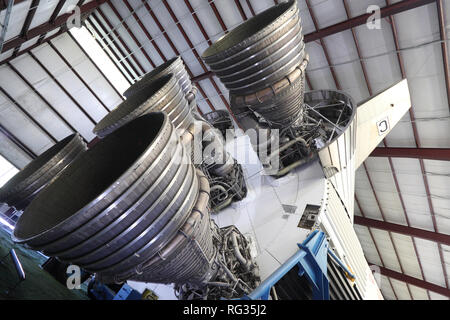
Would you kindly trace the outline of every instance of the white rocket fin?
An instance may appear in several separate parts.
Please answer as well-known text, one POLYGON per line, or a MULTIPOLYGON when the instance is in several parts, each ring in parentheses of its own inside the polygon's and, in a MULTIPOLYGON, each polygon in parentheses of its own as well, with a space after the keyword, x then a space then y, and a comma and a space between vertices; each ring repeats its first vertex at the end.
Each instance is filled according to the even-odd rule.
POLYGON ((407 80, 404 79, 391 87, 359 105, 357 109, 356 166, 358 168, 405 114, 411 106, 411 100, 407 80))

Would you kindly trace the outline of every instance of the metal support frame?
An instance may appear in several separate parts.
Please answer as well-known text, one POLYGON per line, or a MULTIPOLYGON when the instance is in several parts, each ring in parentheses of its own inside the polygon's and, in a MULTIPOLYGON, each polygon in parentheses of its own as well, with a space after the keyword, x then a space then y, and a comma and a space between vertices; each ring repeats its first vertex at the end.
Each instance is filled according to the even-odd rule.
POLYGON ((314 300, 329 300, 329 284, 327 274, 327 257, 329 246, 325 233, 316 229, 306 238, 302 244, 298 244, 300 250, 292 256, 281 266, 265 280, 250 294, 241 298, 244 300, 268 300, 271 288, 287 273, 295 266, 299 266, 299 277, 306 276, 312 285, 314 300))
MULTIPOLYGON (((371 15, 371 13, 367 13, 358 16, 324 28, 308 34, 304 36, 304 41, 307 42, 314 41, 325 37, 331 35, 365 24, 367 20, 371 15)), ((380 17, 382 18, 390 16, 413 9, 419 7, 435 2, 437 0, 404 0, 394 4, 390 4, 380 9, 380 17)))
MULTIPOLYGON (((122 53, 123 59, 128 60, 130 68, 134 71, 138 78, 139 77, 146 73, 145 69, 137 59, 135 53, 131 50, 127 44, 122 38, 119 33, 104 13, 101 8, 97 8, 99 9, 94 12, 97 13, 106 24, 108 28, 107 30, 104 26, 105 34, 109 36, 113 43, 115 42, 114 38, 112 37, 112 33, 116 37, 121 45, 121 47, 116 45, 117 49, 122 53)), ((121 22, 124 23, 124 21, 121 22)))
MULTIPOLYGON (((4 52, 8 50, 16 47, 33 38, 49 32, 53 30, 61 27, 66 24, 67 21, 72 14, 73 13, 67 13, 57 17, 54 21, 54 23, 47 22, 28 30, 25 37, 20 36, 12 39, 5 42, 2 52, 4 52)), ((108 0, 94 0, 80 7, 80 14, 85 15, 90 13, 102 4, 108 0)))
POLYGON ((424 239, 450 246, 450 235, 433 232, 417 228, 396 224, 367 218, 354 215, 354 223, 360 225, 401 234, 424 239))
POLYGON ((101 28, 102 26, 96 18, 95 15, 91 15, 85 22, 87 30, 89 31, 101 49, 107 54, 109 58, 122 75, 127 82, 131 85, 133 82, 134 78, 131 72, 126 66, 124 61, 120 58, 115 50, 112 45, 107 51, 107 47, 111 45, 107 43, 108 37, 102 38, 99 28, 101 28), (100 26, 97 28, 95 24, 96 23, 100 26))
POLYGON ((89 113, 78 101, 78 99, 71 94, 63 85, 51 72, 33 53, 31 50, 30 52, 28 52, 29 55, 38 66, 45 72, 49 79, 51 79, 57 86, 72 102, 78 109, 94 126, 98 123, 89 113))
MULTIPOLYGON (((122 25, 123 27, 130 37, 135 43, 143 55, 153 68, 157 67, 156 66, 156 65, 151 58, 141 43, 136 37, 125 20, 120 14, 116 8, 112 3, 108 2, 107 3, 107 4, 110 8, 116 17, 119 21, 122 21, 122 25)), ((147 72, 142 66, 137 58, 134 52, 130 52, 133 56, 133 60, 137 63, 139 63, 138 66, 143 70, 144 74, 147 72)), ((138 15, 134 12, 133 13, 134 19, 138 15)), ((154 46, 157 50, 160 54, 160 49, 155 46, 154 46)), ((98 11, 102 11, 100 7, 98 11)), ((121 40, 119 40, 124 43, 126 42, 121 40)), ((117 35, 119 38, 120 34, 119 36, 117 32, 117 35)))
MULTIPOLYGON (((206 66, 200 56, 200 55, 192 42, 187 35, 183 27, 167 1, 163 1, 164 6, 175 23, 192 52, 195 57, 205 73, 208 71, 206 66)), ((217 85, 211 74, 209 78, 210 81, 213 86, 218 94, 221 98, 224 104, 231 114, 232 114, 230 107, 227 101, 224 97, 220 89, 217 85)), ((212 111, 216 110, 212 103, 205 92, 201 87, 199 83, 196 84, 199 90, 210 107, 212 111)), ((192 8, 188 0, 185 0, 185 3, 189 10, 192 8)), ((198 19, 194 19, 196 23, 200 28, 201 24, 198 19)), ((205 36, 205 33, 201 33, 205 36)), ((208 38, 205 39, 208 41, 208 38)))
POLYGON ((4 88, 0 87, 0 93, 4 95, 7 99, 23 113, 29 121, 39 128, 53 143, 57 143, 58 142, 57 138, 53 135, 42 125, 20 104, 7 92, 4 88))
POLYGON ((435 284, 403 274, 386 268, 379 265, 381 275, 401 281, 406 283, 412 285, 431 291, 438 293, 447 297, 450 297, 450 290, 444 287, 439 286, 435 284))
POLYGON ((385 148, 381 147, 377 147, 370 155, 370 157, 382 157, 407 158, 426 159, 433 160, 450 161, 450 148, 399 148, 387 147, 385 148))
MULTIPOLYGON (((394 41, 395 47, 397 51, 397 58, 402 78, 402 79, 406 79, 406 72, 402 56, 398 39, 398 35, 394 17, 393 15, 389 15, 389 20, 392 30, 394 41)), ((393 164, 391 157, 388 157, 389 162, 395 184, 396 188, 404 213, 407 224, 410 226, 410 222, 399 186, 397 176, 393 164)), ((418 132, 415 121, 415 116, 414 111, 412 106, 409 110, 413 132, 414 139, 417 147, 419 146, 419 139, 418 132)), ((414 249, 417 259, 421 273, 423 279, 425 279, 421 260, 420 260, 415 240, 416 239, 412 237, 411 239, 413 243, 414 249)), ((392 6, 390 0, 386 0, 386 7, 392 6)), ((376 246, 370 227, 369 230, 370 234, 375 245, 376 246)), ((395 295, 396 295, 394 288, 391 283, 391 288, 395 295)), ((388 147, 386 139, 384 141, 385 147, 388 147)), ((431 299, 428 290, 427 292, 428 298, 431 299)), ((410 290, 408 285, 408 291, 412 297, 410 290)), ((366 168, 366 173, 369 177, 369 175, 366 168)), ((393 241, 391 240, 394 247, 395 248, 393 241)), ((375 195, 375 191, 372 187, 374 193, 375 195)))
MULTIPOLYGON (((40 3, 40 0, 32 0, 32 1, 29 7, 27 15, 23 24, 22 27, 19 37, 25 39, 29 40, 28 36, 27 36, 29 29, 30 26, 38 7, 40 3)), ((19 44, 14 48, 13 55, 14 56, 16 56, 20 50, 21 44, 19 44)))

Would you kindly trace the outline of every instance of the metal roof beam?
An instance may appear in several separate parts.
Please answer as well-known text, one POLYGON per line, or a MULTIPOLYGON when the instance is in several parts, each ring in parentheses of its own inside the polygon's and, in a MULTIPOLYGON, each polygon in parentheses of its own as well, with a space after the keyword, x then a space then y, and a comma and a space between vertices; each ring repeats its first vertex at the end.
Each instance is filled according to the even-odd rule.
MULTIPOLYGON (((305 42, 314 41, 325 37, 331 35, 365 24, 372 13, 367 13, 341 22, 305 35, 304 38, 305 42)), ((435 2, 437 0, 406 0, 393 4, 388 5, 380 9, 381 18, 387 17, 435 2)))
POLYGON ((354 223, 360 225, 366 226, 387 231, 424 239, 447 245, 450 245, 450 235, 443 234, 412 227, 376 220, 354 215, 354 223))
POLYGON ((93 30, 87 28, 92 35, 96 41, 113 62, 126 80, 127 80, 130 85, 135 81, 131 68, 128 68, 125 63, 126 61, 119 56, 118 51, 123 57, 124 55, 123 51, 119 50, 121 48, 116 45, 111 37, 107 32, 104 25, 99 21, 94 13, 86 20, 93 30), (103 38, 101 31, 106 35, 103 38), (105 49, 109 48, 110 53, 105 49), (95 23, 99 24, 97 29, 97 27, 95 23), (122 68, 119 67, 122 66, 122 68))
MULTIPOLYGON (((6 41, 4 44, 2 52, 6 51, 21 45, 28 40, 41 35, 47 33, 64 25, 73 14, 70 12, 59 16, 55 18, 54 23, 47 22, 42 24, 27 31, 25 36, 19 36, 13 39, 6 41)), ((90 13, 102 4, 109 0, 94 0, 80 7, 80 15, 84 16, 90 13)))
MULTIPOLYGON (((32 0, 25 20, 22 26, 22 27, 19 38, 20 37, 28 40, 31 39, 27 37, 30 25, 33 19, 38 7, 40 3, 40 0, 32 0)), ((16 56, 20 49, 20 45, 17 45, 14 49, 13 56, 16 56)))
POLYGON ((55 38, 68 31, 63 28, 59 28, 61 29, 56 33, 46 38, 39 42, 39 41, 33 45, 25 49, 18 52, 15 56, 11 56, 5 59, 0 61, 0 66, 22 55, 23 54, 28 52, 44 43, 49 42, 50 40, 55 38))
MULTIPOLYGON (((114 38, 112 37, 111 32, 114 34, 123 48, 123 50, 118 46, 116 46, 119 50, 124 58, 129 61, 129 64, 131 68, 138 77, 146 73, 145 70, 137 59, 134 52, 133 52, 122 38, 116 28, 110 21, 100 8, 96 11, 106 24, 109 29, 104 28, 105 34, 109 35, 113 42, 115 42, 114 38), (141 70, 136 70, 139 68, 141 70)), ((123 21, 120 18, 119 16, 119 21, 123 21)))
POLYGON ((369 155, 372 157, 383 157, 406 158, 424 159, 433 160, 450 161, 450 148, 396 148, 388 147, 384 148, 382 147, 378 147, 369 155))
POLYGON ((55 20, 59 14, 63 6, 66 1, 64 0, 59 0, 49 20, 50 23, 54 23, 55 20))
POLYGON ((450 297, 450 290, 446 288, 442 287, 426 281, 409 276, 380 266, 379 265, 381 275, 404 282, 408 284, 412 285, 428 290, 432 291, 445 296, 450 297))

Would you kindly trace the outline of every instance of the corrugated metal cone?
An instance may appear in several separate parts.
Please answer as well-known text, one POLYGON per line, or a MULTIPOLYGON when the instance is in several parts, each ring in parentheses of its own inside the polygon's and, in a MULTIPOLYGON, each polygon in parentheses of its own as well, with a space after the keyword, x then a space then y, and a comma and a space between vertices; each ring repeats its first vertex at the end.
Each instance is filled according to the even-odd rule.
POLYGON ((227 88, 234 94, 244 94, 254 92, 282 79, 296 68, 302 61, 305 54, 302 30, 296 1, 288 1, 270 8, 243 23, 221 38, 207 49, 202 56, 204 60, 227 88))
POLYGON ((185 95, 186 95, 193 90, 191 81, 184 64, 182 58, 178 56, 171 59, 159 66, 158 66, 150 72, 146 74, 139 80, 128 88, 123 94, 127 98, 129 98, 141 90, 144 89, 156 79, 169 74, 174 74, 177 79, 180 86, 185 95))
POLYGON ((209 216, 206 206, 208 200, 209 186, 206 179, 190 162, 173 126, 165 113, 152 113, 138 118, 120 128, 99 142, 81 156, 61 175, 33 201, 20 218, 14 231, 13 240, 24 243, 36 250, 42 250, 46 254, 77 265, 86 270, 95 273, 105 283, 134 279, 142 281, 170 283, 204 278, 214 253, 209 216), (194 240, 201 244, 201 250, 195 246, 194 240))
POLYGON ((87 149, 86 145, 79 134, 72 134, 57 143, 40 155, 14 176, 0 189, 0 201, 5 203, 17 210, 24 210, 31 201, 39 192, 65 169, 76 157, 87 149))
POLYGON ((303 103, 305 69, 308 61, 308 56, 305 52, 305 44, 303 40, 302 29, 296 0, 281 3, 268 9, 248 20, 221 38, 204 52, 202 57, 212 70, 230 91, 231 108, 237 114, 245 113, 246 108, 261 115, 270 123, 271 127, 280 127, 301 122, 303 103))
POLYGON ((194 120, 193 116, 190 110, 188 102, 185 98, 184 94, 178 83, 178 79, 172 74, 168 74, 156 79, 145 87, 145 90, 141 90, 130 97, 117 106, 116 108, 107 115, 94 127, 93 132, 98 136, 102 138, 106 136, 120 127, 138 117, 151 112, 162 111, 166 112, 177 129, 186 130, 194 120))

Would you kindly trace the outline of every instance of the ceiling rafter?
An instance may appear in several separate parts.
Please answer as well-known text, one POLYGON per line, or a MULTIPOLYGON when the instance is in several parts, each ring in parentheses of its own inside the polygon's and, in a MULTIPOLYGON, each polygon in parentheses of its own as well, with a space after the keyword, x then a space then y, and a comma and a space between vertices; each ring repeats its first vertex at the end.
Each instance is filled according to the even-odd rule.
POLYGON ((242 6, 239 0, 234 0, 235 3, 237 7, 242 19, 245 21, 248 19, 242 6))
MULTIPOLYGON (((30 39, 36 37, 54 30, 66 24, 68 20, 72 15, 72 13, 67 13, 57 17, 52 25, 49 21, 31 29, 27 32, 25 37, 19 36, 15 38, 9 40, 5 42, 3 48, 2 52, 5 52, 22 44, 30 39)), ((109 0, 93 0, 85 4, 80 7, 80 14, 82 15, 82 19, 102 4, 109 0)))
POLYGON ((112 40, 114 42, 111 31, 119 41, 123 48, 123 50, 118 46, 116 46, 119 50, 124 58, 128 60, 130 66, 138 77, 145 74, 145 70, 137 59, 134 52, 130 49, 126 43, 122 38, 116 29, 112 24, 101 8, 97 8, 99 9, 94 12, 98 13, 103 20, 107 24, 108 29, 105 28, 105 34, 109 36, 112 40), (141 69, 138 72, 137 68, 141 69), (135 62, 136 66, 132 63, 135 62))
POLYGON ((217 8, 214 2, 210 1, 212 2, 208 2, 213 11, 213 12, 216 17, 216 18, 221 26, 225 34, 227 34, 229 31, 217 8))
MULTIPOLYGON (((167 62, 168 60, 156 42, 150 34, 133 8, 130 4, 128 0, 124 0, 124 3, 127 8, 133 15, 140 27, 145 33, 147 38, 153 45, 163 61, 167 62)), ((146 0, 141 0, 145 8, 152 18, 164 36, 166 40, 176 56, 179 56, 180 54, 178 50, 172 41, 157 17, 149 5, 146 0)), ((198 85, 199 91, 206 99, 206 95, 200 85, 198 85)), ((190 77, 192 77, 192 73, 189 67, 185 64, 186 69, 190 77)), ((197 105, 197 109, 200 114, 204 114, 203 113, 197 105)))
MULTIPOLYGON (((167 59, 147 29, 144 25, 134 9, 133 9, 128 0, 124 0, 123 2, 127 8, 132 14, 135 19, 138 23, 142 31, 143 31, 147 38, 156 50, 160 56, 163 60, 166 63, 167 59)), ((152 61, 152 65, 154 69, 156 66, 152 61)), ((112 6, 112 2, 110 5, 112 6)))
POLYGON ((360 225, 401 234, 413 237, 417 237, 450 246, 450 235, 438 233, 426 230, 403 225, 368 218, 355 215, 354 218, 354 223, 360 225))
POLYGON ((25 49, 18 52, 16 56, 11 56, 5 59, 0 61, 0 66, 15 59, 16 58, 30 51, 35 48, 39 47, 42 44, 48 42, 53 39, 65 33, 67 31, 61 27, 59 31, 56 33, 44 39, 40 43, 39 41, 37 42, 33 45, 25 49))
MULTIPOLYGON (((367 72, 366 65, 362 58, 361 47, 360 49, 359 43, 357 39, 356 33, 354 28, 350 28, 355 45, 363 74, 368 91, 370 97, 371 95, 372 97, 373 93, 372 88, 369 81, 367 72)), ((343 3, 347 18, 348 20, 351 16, 350 9, 348 4, 348 0, 343 0, 343 3)))
MULTIPOLYGON (((357 51, 366 85, 368 90, 369 96, 373 96, 373 92, 368 76, 365 63, 362 59, 362 55, 361 51, 356 35, 355 29, 351 27, 351 31, 357 51)), ((389 163, 393 176, 397 192, 399 196, 403 210, 408 226, 410 225, 409 220, 404 203, 403 198, 401 194, 397 178, 391 158, 389 157, 389 163)), ((415 239, 411 237, 411 241, 412 241, 421 274, 423 279, 425 279, 421 260, 420 259, 415 241, 415 239)), ((351 15, 347 0, 343 0, 344 9, 346 10, 347 19, 349 19, 351 15)), ((367 175, 369 176, 366 166, 364 166, 367 175)), ((385 138, 384 140, 384 144, 387 145, 385 138)), ((429 292, 426 293, 430 299, 429 292)), ((373 188, 372 190, 375 195, 375 191, 373 188)), ((391 244, 395 247, 394 243, 391 244)), ((411 295, 409 287, 408 288, 411 295)))
POLYGON ((250 11, 252 16, 255 16, 255 12, 251 4, 250 0, 246 0, 247 5, 250 11))
MULTIPOLYGON (((400 49, 397 30, 395 20, 393 16, 389 17, 393 33, 394 41, 397 52, 397 58, 399 63, 402 79, 406 79, 407 77, 402 56, 400 49)), ((421 169, 429 207, 434 229, 438 232, 437 225, 434 210, 430 194, 428 179, 426 175, 425 167, 423 159, 419 159, 421 169)), ((420 149, 421 145, 415 120, 414 105, 409 109, 409 113, 416 147, 420 149)), ((442 248, 440 244, 438 244, 438 248, 442 269, 445 279, 447 287, 449 287, 448 278, 444 260, 443 255, 442 248)), ((386 0, 387 6, 391 5, 391 0, 386 0)), ((434 2, 438 0, 434 0, 434 2)))
MULTIPOLYGON (((304 36, 305 42, 309 42, 321 39, 327 36, 335 34, 349 29, 355 27, 365 24, 372 13, 367 13, 355 17, 330 26, 316 31, 308 34, 304 36)), ((435 2, 437 0, 404 0, 394 4, 390 4, 380 9, 380 14, 381 18, 387 17, 419 7, 435 2)))
MULTIPOLYGON (((208 71, 206 66, 200 56, 192 42, 187 35, 183 27, 176 16, 172 9, 166 0, 163 0, 162 2, 180 31, 184 38, 205 73, 208 71)), ((238 123, 229 105, 227 100, 224 98, 223 94, 220 90, 215 81, 211 75, 209 79, 211 83, 221 98, 224 104, 237 123, 238 123)), ((206 101, 210 101, 203 89, 202 88, 201 92, 204 97, 206 101)), ((213 111, 215 111, 215 107, 211 104, 208 103, 213 111)), ((184 0, 189 9, 189 7, 187 4, 188 0, 184 0)), ((197 83, 197 87, 201 84, 197 83)))
MULTIPOLYGON (((389 16, 390 24, 391 24, 394 41, 397 52, 397 56, 402 78, 406 78, 406 73, 403 61, 401 54, 399 50, 398 36, 395 22, 393 16, 389 16)), ((395 184, 405 216, 408 226, 410 226, 410 224, 403 198, 401 193, 396 175, 391 157, 388 157, 389 162, 394 180, 395 184)), ((409 108, 409 114, 411 119, 414 138, 416 143, 416 146, 420 146, 418 133, 417 128, 415 122, 415 117, 413 107, 409 108)), ((423 280, 425 277, 423 270, 422 263, 418 254, 415 238, 411 237, 417 258, 423 280)), ((448 281, 444 264, 442 249, 440 245, 438 244, 439 253, 445 279, 448 287, 448 281)), ((429 191, 427 188, 427 180, 424 175, 424 182, 427 193, 430 210, 432 214, 432 219, 434 215, 432 207, 431 199, 429 199, 429 191)), ((419 159, 423 176, 425 172, 424 167, 423 160, 419 159)), ((386 0, 387 7, 390 5, 390 1, 386 0)), ((427 294, 430 300, 431 299, 428 290, 427 294)), ((387 146, 386 140, 384 140, 385 146, 387 146)), ((433 220, 433 224, 435 227, 435 223, 433 220)), ((369 178, 369 176, 366 169, 367 174, 369 178)))
MULTIPOLYGON (((29 40, 27 36, 29 29, 31 23, 33 19, 39 5, 40 1, 41 0, 32 0, 26 17, 21 30, 19 37, 29 40)), ((17 55, 20 49, 21 45, 17 45, 14 49, 13 54, 14 58, 17 55)))
MULTIPOLYGON (((241 125, 232 111, 230 106, 228 102, 223 94, 219 88, 216 82, 213 77, 213 73, 212 72, 209 78, 214 87, 218 93, 221 99, 225 105, 228 110, 230 114, 233 118, 238 127, 242 129, 241 125)), ((220 13, 217 8, 213 2, 209 2, 209 4, 213 11, 222 28, 223 32, 226 34, 228 33, 228 29, 221 16, 220 13)), ((195 19, 196 22, 199 27, 204 29, 199 19, 195 19)), ((205 72, 207 72, 208 71, 202 60, 201 65, 205 72)), ((212 43, 209 37, 206 38, 209 44, 212 43)), ((185 0, 185 3, 189 2, 189 0, 185 0)))
POLYGON ((67 0, 59 0, 49 20, 49 21, 52 25, 55 21, 55 20, 61 11, 61 10, 64 5, 66 1, 67 0))
POLYGON ((36 12, 38 7, 40 3, 40 0, 32 0, 31 4, 24 22, 20 33, 20 37, 24 38, 27 40, 31 39, 27 37, 29 30, 29 28, 36 12))
POLYGON ((116 51, 117 51, 123 56, 124 56, 123 52, 116 45, 110 35, 106 32, 105 27, 97 18, 94 14, 89 17, 89 24, 93 30, 88 29, 97 42, 100 46, 108 55, 112 61, 113 61, 117 68, 122 74, 127 81, 132 84, 135 79, 131 71, 127 66, 125 62, 129 63, 122 58, 121 58, 116 51), (102 37, 102 32, 101 34, 100 29, 105 33, 106 37, 102 37), (112 54, 115 59, 112 58, 110 54, 112 54), (123 67, 121 68, 117 65, 119 64, 123 67), (97 29, 96 23, 99 25, 97 29), (109 47, 109 51, 105 49, 109 47), (107 39, 109 42, 108 44, 107 39))
POLYGON ((446 288, 437 285, 423 280, 412 277, 405 274, 394 271, 378 265, 381 274, 390 278, 398 280, 410 285, 413 285, 422 288, 426 290, 432 291, 447 297, 450 297, 450 290, 446 288))
POLYGON ((422 159, 431 160, 450 161, 450 148, 405 148, 383 147, 376 147, 369 157, 382 157, 405 158, 422 159))
MULTIPOLYGON (((107 2, 108 5, 111 9, 119 21, 122 21, 122 24, 125 29, 129 35, 133 40, 140 50, 141 52, 153 68, 157 67, 156 66, 156 65, 146 51, 140 42, 136 37, 129 27, 125 20, 125 19, 122 18, 120 14, 116 8, 111 2, 107 2)), ((162 53, 157 46, 156 46, 152 43, 155 48, 158 52, 163 57, 162 53)), ((141 65, 141 69, 146 73, 142 67, 141 65)), ((134 55, 134 52, 130 53, 134 55)), ((164 56, 163 61, 165 58, 164 56)), ((137 60, 136 58, 135 61, 137 60)))
MULTIPOLYGON (((8 0, 0 0, 0 11, 1 11, 7 8, 8 2, 8 0)), ((28 1, 26 0, 14 0, 14 4, 12 5, 16 5, 23 2, 28 1)))

